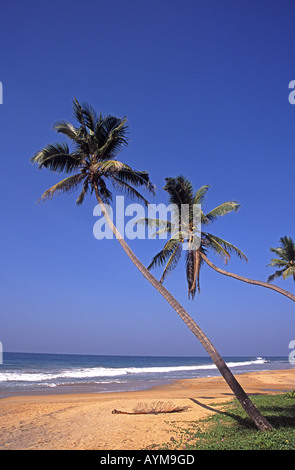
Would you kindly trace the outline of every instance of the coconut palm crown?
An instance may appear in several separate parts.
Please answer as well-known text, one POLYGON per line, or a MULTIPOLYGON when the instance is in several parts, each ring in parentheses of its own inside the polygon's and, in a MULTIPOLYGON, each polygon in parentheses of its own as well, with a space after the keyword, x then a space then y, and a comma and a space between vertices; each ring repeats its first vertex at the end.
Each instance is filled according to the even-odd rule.
POLYGON ((67 143, 61 143, 49 144, 35 154, 30 162, 38 164, 38 168, 46 168, 55 172, 61 172, 72 175, 67 177, 50 188, 41 196, 40 200, 44 201, 52 198, 55 194, 72 191, 80 186, 82 189, 76 201, 77 205, 82 204, 86 195, 94 191, 101 198, 104 203, 109 203, 112 199, 112 193, 107 186, 108 181, 112 183, 113 187, 122 191, 132 198, 136 198, 147 205, 147 200, 138 191, 135 187, 144 186, 149 192, 154 193, 154 186, 150 183, 149 174, 145 171, 136 171, 126 164, 116 160, 117 155, 128 143, 128 130, 126 118, 122 119, 109 115, 105 116, 96 113, 94 109, 86 103, 80 104, 77 99, 73 99, 73 114, 78 126, 66 121, 59 121, 52 127, 56 132, 64 135, 69 139, 73 146, 71 151, 67 143))
MULTIPOLYGON (((157 228, 156 234, 167 232, 171 235, 161 251, 153 257, 152 261, 148 267, 150 269, 159 266, 164 266, 164 270, 160 282, 164 281, 169 273, 175 268, 183 253, 185 250, 186 277, 187 281, 189 298, 194 298, 197 288, 200 293, 200 271, 203 261, 202 254, 206 254, 208 250, 213 251, 227 263, 230 258, 232 253, 236 254, 239 258, 247 261, 246 255, 238 248, 229 242, 210 233, 203 230, 203 226, 208 226, 218 218, 240 208, 240 204, 234 201, 229 201, 221 204, 205 214, 201 207, 201 219, 202 229, 200 233, 192 215, 193 211, 189 211, 187 227, 183 223, 180 229, 173 232, 172 227, 178 226, 177 224, 158 219, 147 218, 138 220, 138 223, 144 223, 154 228, 157 228), (193 242, 194 237, 200 239, 199 245, 195 245, 193 242), (183 243, 187 243, 188 249, 183 250, 183 243)), ((190 181, 183 176, 179 176, 175 178, 170 177, 165 179, 166 183, 163 189, 169 194, 169 203, 174 205, 181 209, 181 206, 185 205, 191 209, 194 204, 202 205, 204 201, 206 194, 210 186, 205 185, 195 192, 190 181)), ((182 213, 178 210, 178 214, 182 213)))
POLYGON ((295 282, 295 244, 291 237, 284 236, 280 238, 280 247, 276 248, 270 248, 270 251, 276 254, 279 258, 273 258, 268 266, 280 268, 273 274, 268 277, 268 282, 273 282, 276 278, 283 277, 281 278, 286 279, 292 275, 295 282))

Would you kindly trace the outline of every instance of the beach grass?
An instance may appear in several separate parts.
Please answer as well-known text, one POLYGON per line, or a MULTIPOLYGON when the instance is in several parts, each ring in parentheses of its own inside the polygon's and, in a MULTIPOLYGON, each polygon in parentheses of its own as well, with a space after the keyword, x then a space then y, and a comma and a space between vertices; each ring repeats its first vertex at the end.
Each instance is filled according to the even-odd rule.
MULTIPOLYGON (((236 400, 225 404, 221 408, 219 403, 216 413, 205 419, 195 422, 190 423, 187 427, 179 429, 177 438, 174 438, 168 443, 160 448, 163 449, 208 450, 295 450, 295 393, 284 393, 273 395, 256 395, 251 398, 261 412, 270 422, 273 426, 273 430, 265 432, 258 431, 236 400)), ((209 406, 214 409, 214 404, 209 406)))

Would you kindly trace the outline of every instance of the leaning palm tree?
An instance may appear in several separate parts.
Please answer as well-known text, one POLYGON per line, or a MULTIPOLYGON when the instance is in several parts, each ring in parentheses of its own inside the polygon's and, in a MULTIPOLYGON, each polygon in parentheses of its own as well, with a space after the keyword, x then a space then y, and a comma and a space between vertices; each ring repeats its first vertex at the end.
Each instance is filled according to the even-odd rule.
POLYGON ((241 250, 231 243, 205 230, 215 220, 240 208, 240 204, 234 201, 225 202, 216 207, 205 214, 201 208, 200 213, 201 231, 193 216, 193 212, 188 212, 187 223, 183 224, 180 215, 182 206, 186 206, 191 208, 195 205, 202 205, 209 187, 208 185, 203 186, 195 193, 190 181, 182 176, 175 178, 166 178, 166 183, 163 189, 169 194, 169 201, 176 209, 176 215, 172 215, 173 223, 165 220, 149 218, 139 219, 136 223, 144 223, 152 228, 156 228, 155 235, 168 232, 170 237, 160 252, 154 256, 148 268, 149 269, 159 266, 165 266, 160 282, 164 281, 167 276, 177 265, 183 251, 182 246, 185 242, 187 246, 185 252, 186 274, 189 298, 194 298, 197 288, 200 293, 200 269, 204 262, 216 271, 227 276, 252 284, 272 289, 295 301, 295 296, 287 291, 271 284, 246 278, 224 270, 214 265, 207 257, 209 251, 218 255, 226 263, 230 260, 232 253, 247 261, 246 255, 241 250), (177 224, 177 217, 180 222, 177 224))
POLYGON ((270 248, 270 251, 276 254, 279 258, 273 258, 268 266, 280 268, 276 272, 268 277, 268 282, 273 282, 276 278, 283 277, 281 278, 286 279, 292 275, 295 282, 295 244, 291 237, 284 236, 280 238, 280 242, 281 246, 277 248, 270 248))
POLYGON ((147 200, 135 188, 142 186, 152 193, 155 189, 151 183, 147 172, 133 170, 132 168, 116 159, 119 152, 127 143, 126 133, 127 129, 126 120, 108 116, 97 115, 93 109, 87 105, 82 105, 74 99, 73 108, 75 117, 78 122, 78 128, 66 121, 59 122, 53 127, 56 131, 65 135, 71 140, 74 146, 73 152, 69 150, 68 144, 58 144, 48 145, 36 153, 31 160, 41 168, 45 168, 57 172, 63 172, 72 174, 50 188, 40 198, 44 201, 61 192, 69 192, 82 185, 82 190, 77 199, 77 205, 82 203, 87 193, 94 193, 107 223, 123 249, 142 274, 157 290, 173 308, 201 343, 224 378, 229 386, 253 421, 260 430, 267 430, 272 428, 269 422, 263 417, 242 388, 211 342, 200 328, 180 304, 170 293, 149 271, 139 260, 130 248, 117 229, 108 213, 105 203, 111 202, 112 194, 106 183, 112 183, 114 187, 123 190, 130 196, 135 197, 146 204, 147 200))

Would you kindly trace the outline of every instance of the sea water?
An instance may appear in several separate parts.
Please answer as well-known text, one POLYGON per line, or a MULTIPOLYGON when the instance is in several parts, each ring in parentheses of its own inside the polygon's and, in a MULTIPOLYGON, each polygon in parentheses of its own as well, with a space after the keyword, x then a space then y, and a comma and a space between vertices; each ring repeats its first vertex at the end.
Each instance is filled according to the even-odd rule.
MULTIPOLYGON (((93 393, 121 391, 141 390, 183 379, 216 376, 221 375, 209 357, 186 357, 122 356, 48 354, 6 352, 3 356, 3 362, 0 366, 0 397, 27 394, 78 393, 93 393)), ((224 357, 225 362, 235 375, 243 373, 268 370, 295 369, 295 365, 290 364, 287 357, 224 357)))

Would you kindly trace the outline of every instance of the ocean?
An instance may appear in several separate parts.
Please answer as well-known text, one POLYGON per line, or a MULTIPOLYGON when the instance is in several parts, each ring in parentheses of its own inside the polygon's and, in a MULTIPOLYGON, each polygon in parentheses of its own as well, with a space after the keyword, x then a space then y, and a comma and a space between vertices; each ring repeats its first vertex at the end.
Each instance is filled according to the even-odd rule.
MULTIPOLYGON (((122 391, 143 390, 158 385, 167 384, 180 379, 219 376, 219 372, 209 357, 154 357, 118 356, 47 354, 4 352, 3 357, 3 364, 0 364, 0 397, 35 394, 76 393, 96 393, 122 391)), ((295 365, 290 364, 287 357, 224 357, 225 362, 235 375, 247 372, 287 369, 295 369, 295 365)))

